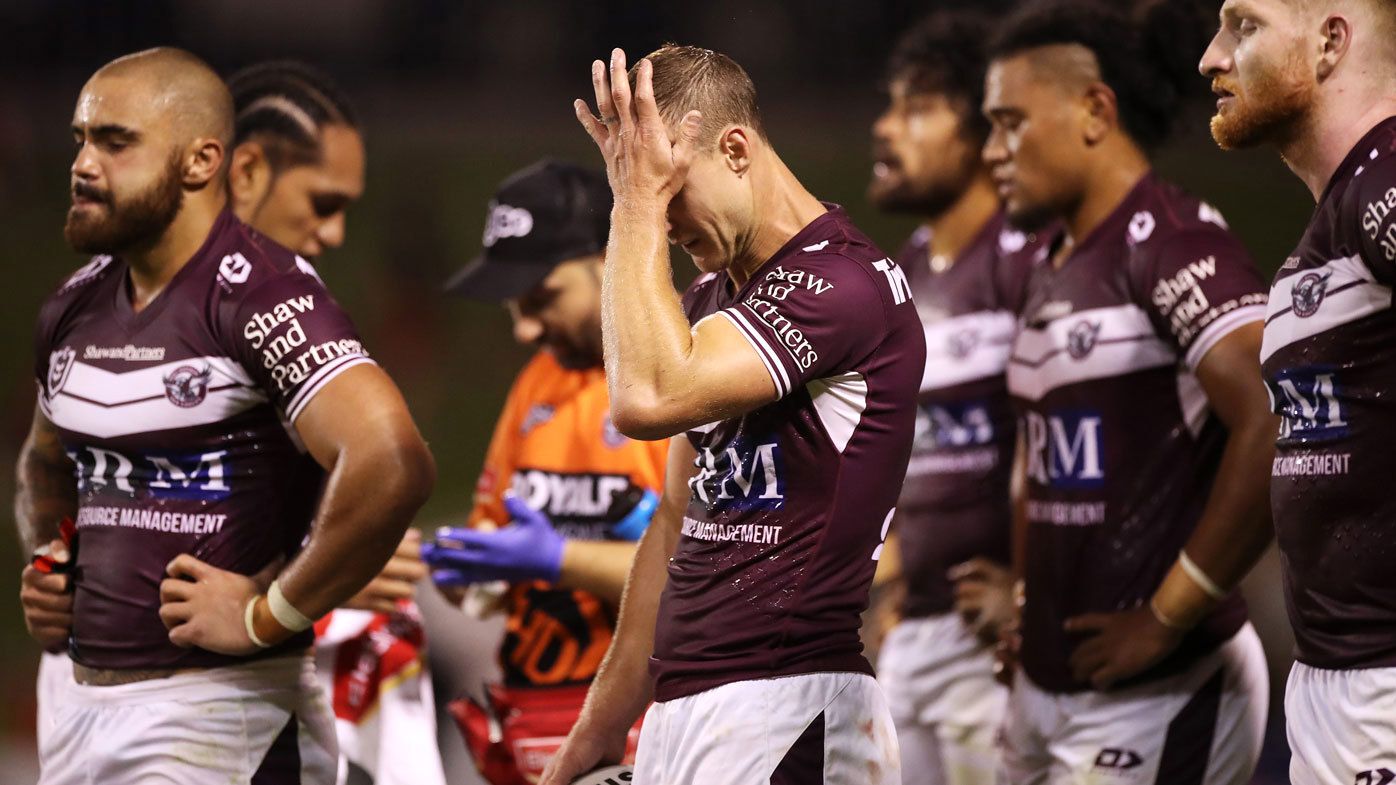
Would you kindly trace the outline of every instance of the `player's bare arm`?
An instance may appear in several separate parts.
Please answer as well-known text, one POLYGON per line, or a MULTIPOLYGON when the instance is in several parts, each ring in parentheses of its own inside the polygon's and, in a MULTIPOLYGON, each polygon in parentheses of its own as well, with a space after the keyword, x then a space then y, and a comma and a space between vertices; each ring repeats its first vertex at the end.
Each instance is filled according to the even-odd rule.
MULTIPOLYGON (((281 572, 278 582, 283 602, 306 619, 313 621, 346 601, 378 574, 400 543, 404 532, 435 483, 435 465, 396 387, 380 368, 366 364, 346 370, 316 395, 294 424, 308 451, 329 474, 308 546, 281 572)), ((162 616, 174 643, 233 654, 254 652, 258 646, 248 633, 255 634, 261 644, 274 645, 296 632, 288 627, 253 580, 214 569, 187 554, 170 563, 170 578, 161 583, 162 616), (250 624, 243 616, 251 601, 250 624)))
MULTIPOLYGON (((671 135, 654 101, 651 63, 642 59, 637 68, 634 95, 627 78, 625 54, 618 49, 613 51, 609 67, 597 60, 591 67, 599 119, 581 99, 575 103, 576 115, 603 154, 615 199, 603 278, 604 353, 615 426, 633 438, 653 439, 677 434, 690 427, 745 413, 778 398, 776 389, 753 347, 725 320, 707 320, 691 330, 672 284, 664 220, 668 205, 681 190, 697 144, 701 114, 691 110, 671 135)), ((724 160, 734 167, 747 165, 745 138, 738 129, 728 136, 738 137, 724 160)))
POLYGON ((1185 634, 1240 582, 1261 556, 1273 537, 1268 491, 1277 422, 1269 407, 1258 364, 1263 325, 1257 322, 1236 329, 1208 351, 1197 368, 1197 377, 1217 414, 1228 429, 1228 441, 1212 491, 1203 514, 1181 554, 1147 606, 1116 614, 1088 614, 1067 621, 1068 630, 1096 633, 1077 648, 1071 661, 1075 675, 1102 690, 1147 668, 1171 653, 1185 634))
MULTIPOLYGON (((36 406, 30 431, 21 449, 17 462, 14 513, 20 539, 27 554, 48 543, 50 556, 61 563, 70 557, 59 536, 59 523, 63 518, 76 516, 77 503, 73 464, 64 452, 55 428, 36 406)), ((72 595, 68 590, 68 577, 63 573, 43 573, 32 565, 26 565, 21 576, 20 599, 29 633, 46 649, 61 647, 69 636, 72 622, 72 595)))
POLYGON ((581 716, 541 780, 541 785, 565 785, 603 761, 619 761, 624 754, 627 732, 649 702, 653 686, 648 670, 660 597, 667 581, 667 564, 678 543, 684 515, 690 496, 688 482, 695 472, 696 453, 687 438, 670 441, 664 493, 653 520, 640 541, 625 585, 615 636, 588 694, 581 716))
POLYGON ((566 539, 563 546, 561 571, 557 585, 562 588, 583 590, 597 596, 614 608, 619 606, 631 567, 638 551, 637 543, 566 539))
POLYGON ((399 600, 412 600, 415 596, 417 583, 427 577, 428 570, 420 555, 422 537, 420 531, 409 527, 393 554, 380 572, 365 586, 346 601, 343 608, 388 613, 398 610, 397 604, 399 600))

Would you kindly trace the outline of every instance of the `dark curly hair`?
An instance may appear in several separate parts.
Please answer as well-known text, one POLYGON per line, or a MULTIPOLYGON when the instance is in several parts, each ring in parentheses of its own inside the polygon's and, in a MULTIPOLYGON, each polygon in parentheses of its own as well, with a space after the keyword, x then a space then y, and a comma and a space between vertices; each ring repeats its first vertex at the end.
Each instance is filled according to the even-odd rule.
POLYGON ((988 15, 978 10, 934 11, 923 18, 901 36, 889 57, 884 78, 886 84, 904 80, 915 93, 935 93, 945 96, 959 113, 963 130, 982 145, 991 127, 981 111, 984 95, 984 76, 988 62, 987 44, 991 29, 988 15))
POLYGON ((320 154, 320 132, 325 125, 341 125, 358 129, 356 113, 346 97, 326 74, 306 64, 294 61, 272 61, 249 66, 227 79, 235 107, 235 145, 254 139, 261 142, 274 171, 317 161, 320 154))
POLYGON ((1167 141, 1175 127, 1187 96, 1206 84, 1196 74, 1196 64, 1207 44, 1209 27, 1201 5, 1193 0, 1155 0, 1109 3, 1098 0, 1040 0, 1025 5, 1000 28, 989 49, 994 59, 1009 57, 1030 49, 1058 44, 1077 44, 1090 50, 1097 60, 1103 80, 1115 93, 1124 130, 1141 146, 1149 149, 1167 141))

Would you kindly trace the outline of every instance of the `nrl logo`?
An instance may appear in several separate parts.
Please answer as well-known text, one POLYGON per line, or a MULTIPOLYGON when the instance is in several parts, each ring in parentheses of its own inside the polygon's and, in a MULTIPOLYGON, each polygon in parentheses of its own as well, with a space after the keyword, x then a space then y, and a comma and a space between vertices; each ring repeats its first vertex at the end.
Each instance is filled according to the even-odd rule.
POLYGON ((959 360, 964 360, 972 353, 979 343, 980 337, 978 331, 966 329, 951 334, 947 339, 947 350, 952 357, 959 360))
POLYGON ((76 354, 72 347, 65 346, 61 349, 50 353, 49 370, 47 381, 50 398, 62 389, 72 368, 76 354))
POLYGON ((1067 337, 1067 352, 1074 360, 1081 360, 1091 353, 1096 343, 1101 326, 1099 322, 1093 323, 1086 321, 1081 321, 1071 328, 1067 337))
POLYGON ((171 403, 182 408, 191 408, 205 401, 211 376, 211 367, 206 366, 201 370, 188 366, 181 366, 162 378, 166 389, 166 397, 171 403))
POLYGON ((533 228, 533 217, 528 210, 508 205, 491 202, 489 206, 489 212, 483 237, 483 245, 490 248, 500 239, 527 236, 533 228))
POLYGON ((1292 310, 1296 317, 1305 318, 1312 316, 1318 311, 1326 293, 1327 283, 1333 272, 1323 273, 1308 273, 1301 277, 1292 289, 1292 310))

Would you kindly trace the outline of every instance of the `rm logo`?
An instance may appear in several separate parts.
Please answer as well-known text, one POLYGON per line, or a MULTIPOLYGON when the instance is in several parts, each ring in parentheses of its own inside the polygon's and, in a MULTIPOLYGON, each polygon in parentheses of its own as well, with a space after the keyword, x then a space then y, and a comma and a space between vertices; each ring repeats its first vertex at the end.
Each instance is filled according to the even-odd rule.
POLYGON ((1035 412, 1028 412, 1026 419, 1029 477, 1041 485, 1062 488, 1098 488, 1104 484, 1102 435, 1102 419, 1098 414, 1087 412, 1060 412, 1044 416, 1035 412))
POLYGON ((1266 382, 1273 411, 1282 417, 1278 441, 1282 444, 1308 444, 1326 442, 1346 437, 1350 429, 1341 400, 1342 388, 1334 368, 1315 366, 1285 370, 1266 382))

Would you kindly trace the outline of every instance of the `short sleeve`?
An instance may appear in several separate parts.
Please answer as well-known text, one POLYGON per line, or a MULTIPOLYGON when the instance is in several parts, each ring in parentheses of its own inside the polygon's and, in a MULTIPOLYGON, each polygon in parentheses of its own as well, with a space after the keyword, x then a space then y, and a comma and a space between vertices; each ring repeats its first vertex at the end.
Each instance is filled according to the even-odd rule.
MULTIPOLYGON (((850 370, 876 348, 885 330, 887 306, 870 273, 856 262, 840 255, 798 257, 763 274, 765 278, 737 303, 708 317, 728 319, 756 350, 782 398, 808 382, 850 370)), ((886 258, 876 263, 885 269, 872 274, 887 277, 888 297, 911 307, 909 287, 900 267, 886 258)))
POLYGON ((1144 304, 1157 333, 1181 354, 1187 367, 1195 370, 1208 351, 1231 332, 1247 324, 1264 320, 1267 287, 1249 254, 1239 240, 1221 227, 1207 226, 1184 231, 1165 241, 1155 252, 1142 280, 1144 304))
POLYGON ((1396 154, 1388 154, 1363 169, 1355 178, 1351 191, 1356 196, 1343 219, 1350 223, 1345 232, 1356 239, 1350 252, 1358 252, 1367 266, 1378 279, 1389 283, 1396 279, 1396 154))
POLYGON ((226 337, 230 354, 242 364, 257 384, 285 413, 288 420, 293 422, 317 393, 342 372, 355 365, 372 362, 347 315, 331 297, 318 279, 302 272, 288 272, 267 280, 243 298, 236 309, 226 337))

